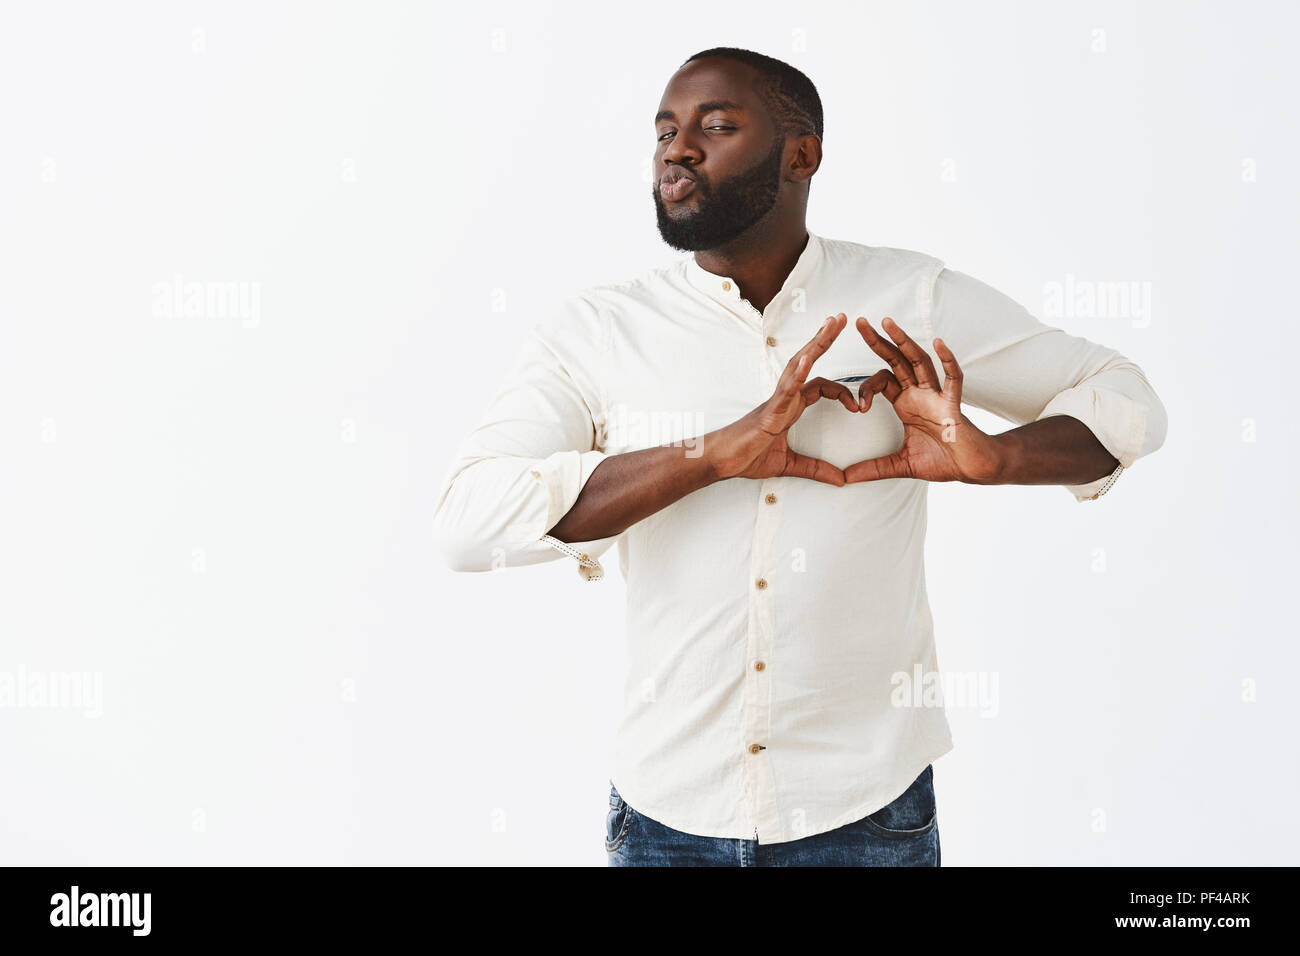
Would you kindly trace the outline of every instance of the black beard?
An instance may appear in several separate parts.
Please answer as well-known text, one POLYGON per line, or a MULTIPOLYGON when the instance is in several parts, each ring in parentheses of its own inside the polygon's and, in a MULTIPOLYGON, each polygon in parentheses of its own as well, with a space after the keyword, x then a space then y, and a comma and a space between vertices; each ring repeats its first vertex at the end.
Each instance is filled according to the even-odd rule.
POLYGON ((779 135, 770 154, 749 170, 722 183, 714 190, 702 179, 696 178, 697 208, 689 215, 678 218, 669 218, 657 185, 652 189, 660 235, 670 247, 683 251, 697 251, 718 248, 737 238, 771 211, 778 198, 784 141, 779 135))

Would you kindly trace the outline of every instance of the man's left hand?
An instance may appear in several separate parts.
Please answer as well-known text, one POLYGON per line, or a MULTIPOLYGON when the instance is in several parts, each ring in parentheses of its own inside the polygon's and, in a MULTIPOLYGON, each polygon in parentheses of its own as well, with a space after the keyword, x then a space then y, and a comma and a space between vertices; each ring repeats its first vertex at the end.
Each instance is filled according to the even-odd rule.
POLYGON ((997 483, 1001 462, 997 440, 972 424, 961 411, 962 374, 955 356, 938 337, 932 343, 946 374, 941 386, 930 356, 890 318, 883 318, 882 327, 893 343, 878 334, 864 317, 857 318, 856 326, 870 348, 891 366, 876 373, 859 387, 859 411, 867 412, 876 393, 884 393, 904 427, 903 445, 892 454, 859 462, 844 469, 847 483, 890 478, 910 478, 932 481, 960 481, 983 484, 997 483))

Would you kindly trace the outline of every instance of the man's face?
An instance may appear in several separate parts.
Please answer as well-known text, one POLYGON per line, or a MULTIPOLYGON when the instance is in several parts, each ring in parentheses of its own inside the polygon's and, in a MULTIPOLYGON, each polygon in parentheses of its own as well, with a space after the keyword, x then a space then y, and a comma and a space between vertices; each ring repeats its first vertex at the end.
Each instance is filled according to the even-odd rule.
POLYGON ((711 57, 689 63, 674 75, 663 94, 655 124, 657 142, 654 162, 655 180, 653 191, 659 231, 666 244, 683 251, 712 250, 736 238, 769 213, 779 199, 785 139, 775 129, 769 112, 756 90, 759 75, 748 65, 711 57), (678 185, 664 184, 665 179, 678 181, 678 185))

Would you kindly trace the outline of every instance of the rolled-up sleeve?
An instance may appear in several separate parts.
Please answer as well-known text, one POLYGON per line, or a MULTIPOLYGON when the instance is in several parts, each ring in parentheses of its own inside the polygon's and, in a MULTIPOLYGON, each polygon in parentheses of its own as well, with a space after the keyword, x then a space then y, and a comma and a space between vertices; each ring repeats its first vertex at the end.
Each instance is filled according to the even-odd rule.
POLYGON ((458 571, 482 571, 571 557, 586 580, 600 580, 603 572, 597 559, 617 538, 563 544, 547 534, 573 506, 587 480, 606 455, 596 447, 604 426, 603 401, 592 371, 608 333, 600 307, 588 295, 570 298, 556 314, 533 328, 514 367, 501 384, 476 427, 463 442, 441 488, 433 520, 434 540, 447 566, 458 571))
MULTIPOLYGON (((1162 446, 1167 430, 1166 410, 1139 366, 1115 350, 1044 324, 1009 297, 963 273, 942 267, 934 279, 929 303, 927 336, 941 338, 957 358, 963 372, 963 400, 1019 425, 1064 414, 1083 422, 1124 469, 1162 446)), ((1063 486, 1079 501, 1090 500, 1106 485, 1109 475, 1085 484, 1063 486)), ((941 367, 930 340, 923 345, 941 367)))

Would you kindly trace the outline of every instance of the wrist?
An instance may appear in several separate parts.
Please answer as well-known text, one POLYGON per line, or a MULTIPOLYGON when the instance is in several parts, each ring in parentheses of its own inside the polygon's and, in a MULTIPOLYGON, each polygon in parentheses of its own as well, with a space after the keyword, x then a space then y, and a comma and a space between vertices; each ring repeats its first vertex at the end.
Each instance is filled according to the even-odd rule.
POLYGON ((1014 430, 989 436, 992 462, 992 466, 988 475, 972 483, 989 485, 1013 483, 1022 463, 1024 449, 1014 430))
POLYGON ((702 453, 700 457, 702 486, 726 479, 732 476, 728 471, 727 460, 727 434, 729 426, 704 434, 700 439, 702 453))

